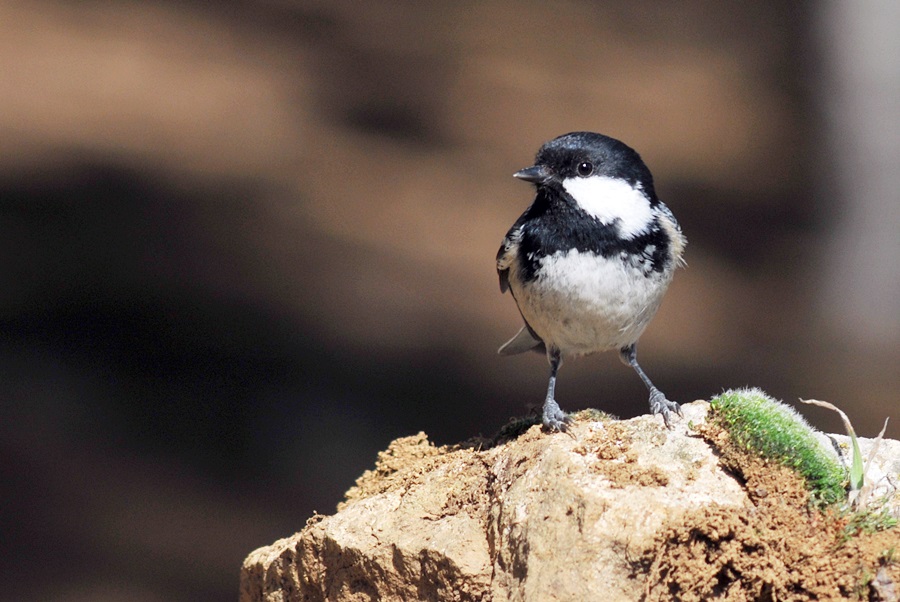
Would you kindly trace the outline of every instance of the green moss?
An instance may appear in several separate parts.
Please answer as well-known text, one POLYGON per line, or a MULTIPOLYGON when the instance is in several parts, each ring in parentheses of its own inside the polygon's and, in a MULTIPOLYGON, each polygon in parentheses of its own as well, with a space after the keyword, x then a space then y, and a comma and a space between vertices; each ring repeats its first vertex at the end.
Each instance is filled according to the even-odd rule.
POLYGON ((846 472, 836 459, 824 448, 804 419, 788 406, 773 399, 757 388, 727 391, 711 400, 711 420, 726 429, 737 445, 762 457, 776 461, 793 469, 804 477, 814 500, 823 504, 839 503, 846 499, 846 472))
MULTIPOLYGON (((862 533, 870 534, 894 528, 898 525, 898 519, 892 515, 889 507, 882 507, 881 508, 864 510, 850 514, 844 529, 844 533, 847 539, 862 533)), ((893 551, 890 551, 889 559, 893 557, 893 551)))

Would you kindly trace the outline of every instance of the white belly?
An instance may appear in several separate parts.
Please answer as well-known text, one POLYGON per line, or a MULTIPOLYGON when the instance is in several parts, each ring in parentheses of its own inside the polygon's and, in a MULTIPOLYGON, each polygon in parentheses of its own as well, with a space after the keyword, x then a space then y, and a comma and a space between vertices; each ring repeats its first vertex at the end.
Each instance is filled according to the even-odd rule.
POLYGON ((565 355, 580 355, 624 347, 636 342, 657 310, 672 276, 672 269, 659 273, 643 269, 640 264, 629 264, 616 259, 612 260, 573 250, 564 253, 560 252, 542 259, 536 279, 524 284, 517 269, 510 270, 510 284, 523 317, 548 346, 556 346, 565 355))

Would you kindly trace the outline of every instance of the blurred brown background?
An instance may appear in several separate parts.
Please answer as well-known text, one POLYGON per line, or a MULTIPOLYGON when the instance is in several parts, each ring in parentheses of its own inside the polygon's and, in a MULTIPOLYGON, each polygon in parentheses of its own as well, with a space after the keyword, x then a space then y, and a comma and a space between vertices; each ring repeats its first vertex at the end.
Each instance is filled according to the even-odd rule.
MULTIPOLYGON (((848 410, 861 435, 872 436, 897 406, 900 350, 900 175, 900 32, 896 2, 508 2, 225 1, 221 3, 33 0, 0 3, 0 422, 2 594, 10 600, 234 600, 240 562, 250 550, 300 529, 314 510, 330 514, 344 491, 392 438, 424 430, 439 444, 493 432, 510 416, 524 414, 542 402, 548 365, 537 355, 500 358, 494 350, 521 325, 513 301, 498 292, 493 256, 507 228, 532 199, 532 189, 511 177, 547 138, 585 128, 621 138, 641 152, 690 240, 686 261, 641 345, 642 364, 670 398, 684 402, 751 384, 793 404, 798 397, 827 399, 848 410)), ((557 394, 564 409, 598 407, 628 418, 646 412, 646 390, 610 353, 565 364, 557 394)), ((832 415, 804 406, 812 423, 829 430, 841 429, 832 415)))

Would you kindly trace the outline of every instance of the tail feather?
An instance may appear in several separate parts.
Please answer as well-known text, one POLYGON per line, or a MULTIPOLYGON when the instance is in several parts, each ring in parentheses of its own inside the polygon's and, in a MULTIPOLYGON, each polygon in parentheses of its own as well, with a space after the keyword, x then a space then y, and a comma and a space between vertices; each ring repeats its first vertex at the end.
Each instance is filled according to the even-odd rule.
POLYGON ((531 332, 526 324, 518 333, 498 349, 499 355, 513 355, 532 350, 543 351, 543 341, 531 332))

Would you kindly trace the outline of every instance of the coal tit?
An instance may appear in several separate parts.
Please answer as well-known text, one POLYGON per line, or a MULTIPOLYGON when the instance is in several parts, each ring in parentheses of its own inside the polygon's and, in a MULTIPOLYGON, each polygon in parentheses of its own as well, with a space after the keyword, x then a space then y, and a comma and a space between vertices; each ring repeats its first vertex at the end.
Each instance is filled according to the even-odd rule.
POLYGON ((573 132, 551 140, 539 148, 534 165, 513 175, 536 186, 536 199, 508 231, 496 256, 501 292, 511 291, 525 324, 519 332, 498 350, 503 356, 534 350, 546 352, 551 370, 542 419, 545 429, 565 431, 570 418, 559 408, 554 395, 557 373, 564 358, 617 349, 623 362, 634 369, 649 390, 650 413, 661 414, 666 425, 671 428, 671 413, 681 414, 680 407, 655 387, 637 362, 636 343, 657 310, 679 264, 687 241, 669 208, 657 198, 650 172, 636 151, 616 139, 590 132, 573 132))

